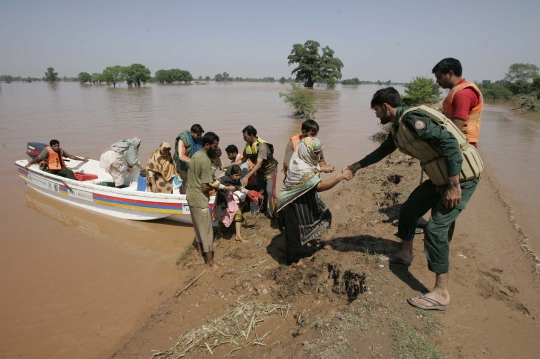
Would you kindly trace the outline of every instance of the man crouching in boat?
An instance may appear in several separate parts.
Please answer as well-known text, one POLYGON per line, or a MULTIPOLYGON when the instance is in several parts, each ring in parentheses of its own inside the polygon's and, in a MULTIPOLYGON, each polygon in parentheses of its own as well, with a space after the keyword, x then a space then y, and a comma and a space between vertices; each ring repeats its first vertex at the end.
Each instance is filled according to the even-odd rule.
POLYGON ((69 154, 62 149, 58 140, 52 139, 50 142, 50 146, 48 146, 34 159, 28 163, 25 167, 26 170, 33 164, 39 162, 43 162, 42 171, 70 179, 77 180, 73 172, 68 168, 67 168, 63 159, 65 157, 75 160, 86 162, 90 159, 86 158, 88 157, 82 158, 69 154))

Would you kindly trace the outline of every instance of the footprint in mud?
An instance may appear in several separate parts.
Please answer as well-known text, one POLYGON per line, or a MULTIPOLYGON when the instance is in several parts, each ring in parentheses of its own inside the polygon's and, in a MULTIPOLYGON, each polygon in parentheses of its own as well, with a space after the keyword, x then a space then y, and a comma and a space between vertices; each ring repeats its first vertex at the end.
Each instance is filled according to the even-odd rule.
POLYGON ((520 292, 517 287, 504 283, 500 275, 504 272, 502 269, 494 268, 489 271, 479 271, 483 275, 478 281, 477 287, 481 296, 485 298, 491 298, 505 302, 507 306, 529 316, 530 312, 516 297, 520 292))

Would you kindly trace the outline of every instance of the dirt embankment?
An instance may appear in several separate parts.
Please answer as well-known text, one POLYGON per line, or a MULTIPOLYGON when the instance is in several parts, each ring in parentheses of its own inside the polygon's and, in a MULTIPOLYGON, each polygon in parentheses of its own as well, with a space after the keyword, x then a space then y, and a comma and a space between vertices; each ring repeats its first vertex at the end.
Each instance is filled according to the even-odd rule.
POLYGON ((508 208, 503 204, 487 173, 483 178, 466 211, 460 216, 451 246, 450 291, 453 300, 446 312, 428 312, 415 309, 407 304, 406 298, 428 291, 434 283, 434 274, 428 271, 423 249, 422 234, 415 238, 415 260, 409 269, 380 262, 379 254, 398 250, 398 242, 394 236, 396 229, 391 223, 398 215, 400 205, 419 182, 420 170, 417 161, 396 153, 385 161, 359 172, 355 178, 322 197, 333 213, 333 227, 324 235, 322 245, 305 248, 310 256, 305 269, 285 265, 284 236, 265 219, 255 216, 249 217, 244 233, 250 241, 247 245, 228 239, 217 240, 216 256, 224 265, 220 271, 206 271, 190 286, 205 268, 195 253, 188 251, 181 256, 180 263, 189 274, 185 283, 179 283, 179 289, 187 288, 179 296, 168 299, 112 358, 177 358, 185 356, 192 358, 234 356, 242 358, 431 358, 536 358, 540 349, 538 320, 540 287, 533 255, 524 250, 526 244, 508 208))

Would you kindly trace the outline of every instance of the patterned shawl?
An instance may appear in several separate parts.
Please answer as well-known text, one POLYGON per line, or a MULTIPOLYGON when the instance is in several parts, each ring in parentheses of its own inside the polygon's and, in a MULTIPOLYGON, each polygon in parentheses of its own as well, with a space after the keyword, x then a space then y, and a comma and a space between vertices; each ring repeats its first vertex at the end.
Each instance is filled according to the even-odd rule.
POLYGON ((320 158, 316 153, 320 152, 323 147, 319 139, 312 137, 305 137, 298 145, 290 161, 290 164, 284 186, 278 195, 277 202, 277 211, 279 212, 282 208, 291 203, 317 185, 321 181, 318 176, 320 169, 318 163, 320 158))
POLYGON ((165 181, 170 181, 173 176, 176 175, 179 177, 176 172, 176 167, 170 151, 166 155, 163 149, 167 148, 171 148, 170 143, 165 142, 160 145, 160 147, 153 152, 149 161, 146 166, 146 171, 152 171, 158 173, 163 177, 165 181))

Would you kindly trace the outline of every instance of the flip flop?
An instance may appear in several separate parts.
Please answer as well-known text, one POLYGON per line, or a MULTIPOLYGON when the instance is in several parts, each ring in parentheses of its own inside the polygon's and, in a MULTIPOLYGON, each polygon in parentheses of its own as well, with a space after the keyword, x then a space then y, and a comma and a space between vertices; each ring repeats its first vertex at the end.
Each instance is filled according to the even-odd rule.
POLYGON ((389 264, 402 265, 407 267, 411 266, 412 263, 404 260, 398 257, 393 254, 390 254, 385 256, 389 257, 388 258, 388 260, 386 260, 389 264))
POLYGON ((439 302, 433 299, 429 298, 424 295, 421 295, 421 296, 417 298, 425 301, 432 304, 431 306, 425 306, 414 301, 412 300, 415 298, 408 298, 407 300, 409 304, 420 309, 427 310, 435 310, 444 311, 447 309, 447 305, 443 305, 439 302))

